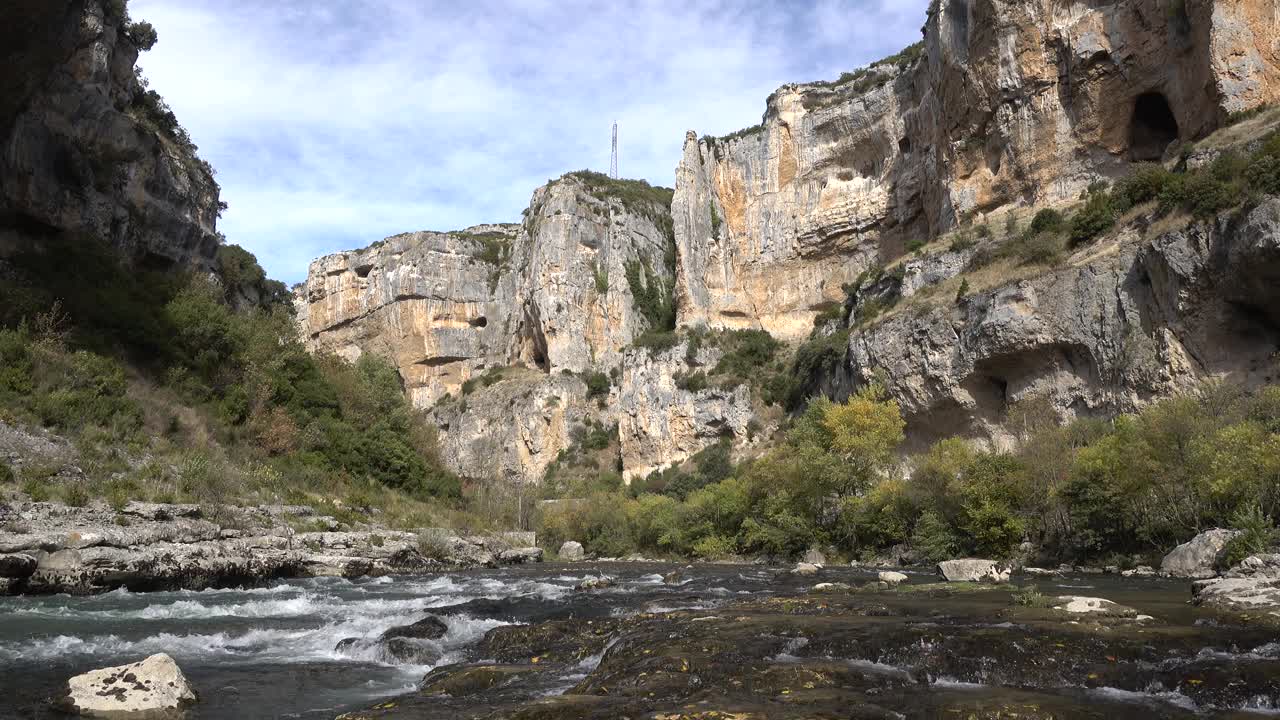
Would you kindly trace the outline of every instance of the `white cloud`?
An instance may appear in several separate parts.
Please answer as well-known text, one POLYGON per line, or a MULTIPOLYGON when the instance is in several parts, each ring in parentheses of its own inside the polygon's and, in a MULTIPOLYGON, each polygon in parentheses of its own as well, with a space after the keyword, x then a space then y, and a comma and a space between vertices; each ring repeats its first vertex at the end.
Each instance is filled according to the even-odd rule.
POLYGON ((219 228, 258 255, 271 275, 292 282, 304 277, 308 260, 323 253, 366 244, 391 233, 422 229, 454 229, 481 222, 517 220, 535 186, 568 170, 608 167, 610 122, 619 120, 622 174, 670 186, 686 129, 719 135, 758 122, 767 94, 785 82, 831 77, 917 41, 927 0, 816 0, 765 5, 747 0, 672 2, 637 0, 605 4, 575 0, 478 0, 469 4, 432 0, 353 0, 346 2, 215 0, 131 0, 131 13, 156 25, 161 43, 139 61, 213 165, 230 207, 219 228))

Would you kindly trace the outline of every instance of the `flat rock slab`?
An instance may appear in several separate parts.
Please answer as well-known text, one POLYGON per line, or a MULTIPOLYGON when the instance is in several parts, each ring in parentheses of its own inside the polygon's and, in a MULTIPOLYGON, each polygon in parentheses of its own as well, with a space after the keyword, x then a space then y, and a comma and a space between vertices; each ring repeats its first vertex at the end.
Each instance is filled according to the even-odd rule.
POLYGON ((60 704, 65 710, 89 717, 112 718, 144 717, 167 711, 171 711, 196 702, 197 696, 176 663, 169 655, 160 653, 136 663, 96 670, 69 679, 67 695, 60 704))

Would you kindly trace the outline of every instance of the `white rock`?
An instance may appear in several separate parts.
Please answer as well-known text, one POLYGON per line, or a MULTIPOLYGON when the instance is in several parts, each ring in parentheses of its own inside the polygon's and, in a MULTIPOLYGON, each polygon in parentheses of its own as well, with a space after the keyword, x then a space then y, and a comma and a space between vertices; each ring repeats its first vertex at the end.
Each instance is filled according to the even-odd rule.
POLYGON ((791 571, 792 574, 802 577, 810 577, 818 574, 821 568, 814 564, 805 562, 799 562, 791 571))
POLYGON ((1217 575, 1216 566, 1217 560, 1229 541, 1241 533, 1237 531, 1221 529, 1212 529, 1199 534, 1187 542, 1176 547, 1161 560, 1161 571, 1169 576, 1185 578, 1209 578, 1217 575))
POLYGON ((1058 570, 1034 567, 1026 567, 1021 571, 1025 574, 1035 577, 1051 577, 1060 575, 1061 574, 1058 570))
POLYGON ((1008 582, 1010 575, 1009 569, 993 560, 968 558, 944 561, 938 564, 937 571, 947 582, 986 582, 997 583, 1008 582))
POLYGON ((1073 614, 1092 614, 1105 615, 1113 617, 1136 617, 1137 613, 1132 609, 1103 598, 1080 596, 1061 596, 1055 599, 1054 609, 1073 614))
POLYGON ((169 655, 160 653, 136 663, 91 671, 71 678, 68 682, 68 693, 62 704, 68 709, 90 717, 117 717, 172 710, 194 703, 198 698, 178 666, 169 655))
POLYGON ((564 561, 573 562, 581 561, 585 558, 585 554, 582 544, 575 541, 566 541, 560 547, 558 553, 560 560, 564 561))
POLYGON ((882 571, 878 573, 879 581, 884 582, 890 585, 897 585, 907 580, 908 576, 900 572, 892 571, 882 571))

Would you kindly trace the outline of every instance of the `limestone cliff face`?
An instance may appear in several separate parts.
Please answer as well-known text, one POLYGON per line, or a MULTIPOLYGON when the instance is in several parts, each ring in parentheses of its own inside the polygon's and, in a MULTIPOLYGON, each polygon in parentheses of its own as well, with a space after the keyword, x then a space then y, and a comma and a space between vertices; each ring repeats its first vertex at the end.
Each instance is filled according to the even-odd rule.
POLYGON ((369 350, 393 359, 416 406, 426 409, 447 394, 457 394, 463 383, 485 368, 519 365, 552 373, 614 368, 621 360, 621 351, 650 326, 633 295, 628 271, 644 289, 651 280, 657 293, 668 293, 673 272, 668 207, 648 198, 622 200, 591 181, 572 173, 535 191, 523 225, 481 225, 456 233, 418 232, 395 236, 364 249, 325 256, 312 262, 306 283, 295 294, 299 322, 312 347, 352 359, 369 350))
POLYGON ((643 284, 651 279, 664 291, 671 283, 674 262, 668 207, 659 201, 644 199, 626 202, 572 174, 536 190, 526 216, 523 236, 518 238, 509 271, 517 278, 513 325, 516 330, 515 346, 510 349, 510 359, 553 372, 615 367, 621 362, 621 351, 650 326, 633 294, 627 271, 643 284))
POLYGON ((429 412, 439 429, 441 458, 448 466, 467 477, 494 478, 520 484, 535 484, 541 481, 549 464, 566 448, 572 445, 574 428, 583 427, 588 419, 597 420, 603 414, 597 404, 587 400, 588 389, 581 379, 565 374, 549 375, 533 370, 511 371, 513 376, 454 400, 436 405, 429 412))
POLYGON ((832 83, 785 86, 769 98, 762 126, 726 139, 688 137, 677 175, 673 213, 680 256, 678 287, 681 325, 752 326, 794 339, 808 333, 813 316, 841 298, 840 285, 876 263, 898 256, 909 241, 927 239, 954 226, 961 216, 1009 205, 1054 203, 1074 197, 1095 178, 1120 174, 1130 161, 1157 159, 1218 126, 1226 114, 1275 100, 1280 93, 1280 53, 1275 3, 1267 0, 1063 4, 1049 0, 940 0, 931 9, 920 48, 832 83))
POLYGON ((133 258, 155 266, 209 266, 218 242, 215 227, 219 204, 217 187, 210 168, 194 154, 193 146, 158 128, 134 73, 139 49, 114 15, 98 0, 13 0, 0 9, 0 211, 0 244, 28 242, 53 232, 105 239, 133 258))
POLYGON ((694 391, 681 388, 677 380, 679 375, 701 368, 713 367, 720 358, 720 350, 703 346, 690 358, 686 340, 665 351, 653 354, 648 348, 634 348, 627 352, 616 402, 618 430, 622 454, 624 478, 629 481, 680 462, 725 437, 731 438, 737 443, 747 443, 753 413, 750 390, 745 385, 729 388, 710 387, 694 391))
POLYGON ((418 232, 392 237, 365 249, 329 255, 312 262, 306 282, 294 293, 299 324, 311 347, 352 360, 369 351, 392 359, 415 407, 430 408, 441 429, 441 451, 447 464, 466 475, 537 483, 549 463, 572 443, 571 430, 589 418, 609 425, 613 420, 588 398, 585 382, 565 373, 606 372, 623 364, 623 350, 652 325, 652 305, 670 302, 674 260, 667 191, 587 173, 571 173, 536 190, 522 224, 477 226, 457 233, 418 232), (492 386, 479 382, 485 373, 508 367, 520 368, 492 386))
POLYGON ((298 289, 296 305, 302 330, 314 349, 335 353, 350 361, 369 351, 388 357, 397 366, 414 406, 428 407, 445 394, 458 392, 463 382, 488 365, 502 364, 504 347, 511 330, 510 308, 515 278, 502 275, 502 250, 518 235, 518 225, 497 225, 472 228, 457 234, 422 232, 397 235, 364 249, 327 256, 312 262, 306 283, 298 289))
POLYGON ((1280 341, 1280 243, 1280 200, 1270 198, 1241 221, 1194 224, 1144 239, 1132 228, 1107 247, 1086 247, 1064 267, 969 296, 957 304, 945 302, 919 306, 850 333, 842 366, 817 389, 839 397, 867 383, 880 380, 900 404, 917 446, 946 435, 963 434, 1000 441, 1009 437, 1006 414, 1024 400, 1039 399, 1060 417, 1104 415, 1131 410, 1152 399, 1192 389, 1206 378, 1217 377, 1246 385, 1280 380, 1274 353, 1280 341))

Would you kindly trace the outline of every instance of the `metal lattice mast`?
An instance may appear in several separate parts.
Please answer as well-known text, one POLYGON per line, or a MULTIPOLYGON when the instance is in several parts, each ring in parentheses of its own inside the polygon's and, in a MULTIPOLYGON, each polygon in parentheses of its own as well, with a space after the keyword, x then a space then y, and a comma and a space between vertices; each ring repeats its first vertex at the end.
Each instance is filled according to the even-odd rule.
POLYGON ((612 127, 612 146, 610 170, 609 176, 614 179, 618 179, 618 126, 616 120, 612 127))

